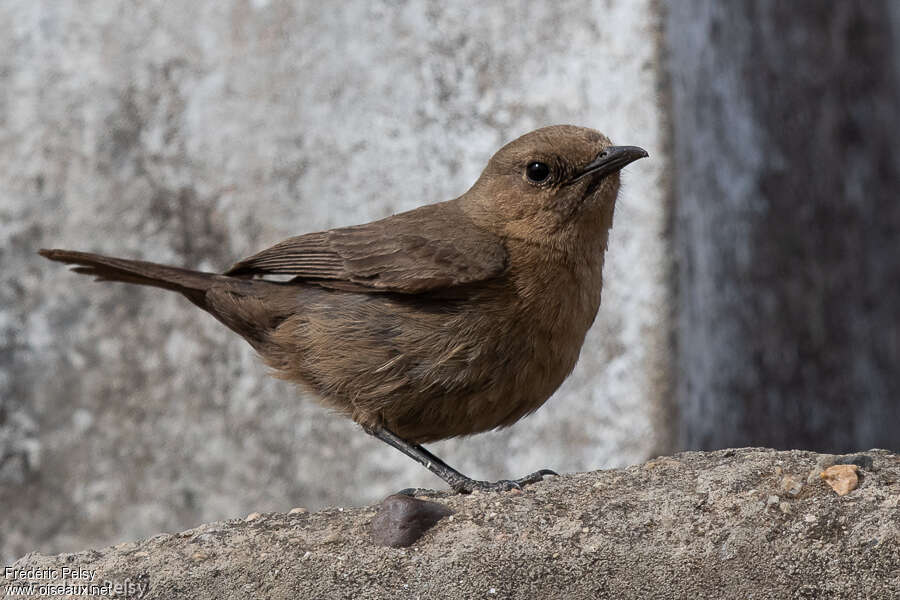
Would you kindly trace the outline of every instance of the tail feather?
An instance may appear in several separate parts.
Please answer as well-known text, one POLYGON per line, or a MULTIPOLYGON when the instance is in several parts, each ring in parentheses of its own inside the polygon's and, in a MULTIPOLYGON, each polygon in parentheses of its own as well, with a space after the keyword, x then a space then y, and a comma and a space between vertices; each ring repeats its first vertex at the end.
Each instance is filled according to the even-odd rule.
POLYGON ((41 249, 39 254, 51 260, 76 265, 72 270, 79 273, 94 276, 96 281, 113 281, 152 286, 179 292, 201 307, 206 309, 205 293, 211 287, 218 276, 214 274, 185 269, 143 261, 124 259, 83 252, 55 249, 41 249))
POLYGON ((265 356, 270 332, 294 311, 297 300, 296 288, 282 283, 231 277, 143 261, 118 258, 83 252, 55 249, 42 249, 38 253, 51 260, 76 265, 72 270, 79 273, 94 276, 97 281, 123 282, 156 287, 178 292, 240 335, 265 356))

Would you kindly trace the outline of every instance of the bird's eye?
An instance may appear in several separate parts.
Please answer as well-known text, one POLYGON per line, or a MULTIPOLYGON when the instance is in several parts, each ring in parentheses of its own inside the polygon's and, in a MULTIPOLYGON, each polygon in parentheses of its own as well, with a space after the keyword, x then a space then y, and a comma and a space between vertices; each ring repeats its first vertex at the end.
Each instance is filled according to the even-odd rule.
POLYGON ((528 164, 526 168, 526 176, 528 180, 534 183, 540 183, 546 181, 550 175, 550 169, 548 165, 542 162, 535 161, 528 164))

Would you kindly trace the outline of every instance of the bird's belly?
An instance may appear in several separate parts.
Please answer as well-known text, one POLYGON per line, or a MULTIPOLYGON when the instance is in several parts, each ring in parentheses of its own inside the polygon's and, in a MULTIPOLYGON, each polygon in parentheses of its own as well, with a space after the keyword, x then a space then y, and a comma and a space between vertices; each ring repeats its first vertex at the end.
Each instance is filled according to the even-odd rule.
POLYGON ((310 306, 295 320, 283 323, 276 334, 274 348, 265 359, 283 378, 305 384, 326 404, 367 427, 384 426, 409 441, 423 442, 476 433, 509 425, 540 407, 571 372, 579 353, 584 331, 572 331, 570 326, 541 327, 531 313, 496 310, 482 304, 469 304, 454 312, 424 312, 421 306, 409 306, 376 296, 366 296, 343 306, 345 318, 336 318, 329 304, 310 306))
POLYGON ((392 402, 383 410, 384 424, 394 432, 407 439, 424 442, 477 433, 511 425, 541 407, 569 374, 576 364, 582 339, 572 340, 563 348, 556 347, 550 336, 543 335, 524 322, 499 334, 491 345, 486 344, 479 355, 465 364, 457 365, 456 379, 467 384, 461 388, 448 387, 435 389, 433 394, 426 389, 420 391, 417 402, 392 402))

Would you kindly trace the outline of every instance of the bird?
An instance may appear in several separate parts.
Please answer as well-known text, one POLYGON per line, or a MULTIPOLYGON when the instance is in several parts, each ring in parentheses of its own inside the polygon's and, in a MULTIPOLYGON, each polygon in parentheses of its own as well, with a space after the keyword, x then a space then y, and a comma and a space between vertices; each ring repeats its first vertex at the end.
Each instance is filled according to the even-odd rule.
POLYGON ((238 262, 220 274, 71 250, 41 249, 41 256, 74 266, 73 271, 104 281, 123 282, 176 291, 245 339, 277 377, 298 384, 327 407, 359 424, 363 430, 425 466, 458 493, 518 488, 556 474, 547 468, 514 480, 482 481, 465 476, 426 449, 424 443, 507 427, 540 408, 571 372, 601 303, 602 271, 620 183, 620 169, 649 154, 638 146, 616 146, 598 130, 570 125, 550 125, 525 134, 499 148, 470 189, 455 199, 429 204, 368 223, 293 236, 238 262))

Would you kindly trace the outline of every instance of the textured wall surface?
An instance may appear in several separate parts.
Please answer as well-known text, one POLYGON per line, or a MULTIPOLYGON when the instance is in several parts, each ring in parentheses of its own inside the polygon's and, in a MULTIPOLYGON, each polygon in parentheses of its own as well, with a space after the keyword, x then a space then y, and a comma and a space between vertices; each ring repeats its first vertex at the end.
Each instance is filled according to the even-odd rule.
POLYGON ((669 302, 662 114, 657 70, 658 20, 651 0, 550 3, 503 2, 474 5, 363 0, 343 3, 213 0, 188 3, 6 0, 0 5, 0 387, 0 563, 33 550, 56 552, 126 540, 255 511, 369 502, 406 485, 440 485, 425 470, 326 411, 283 382, 270 379, 245 343, 180 297, 157 290, 93 283, 34 255, 39 247, 66 247, 214 270, 289 235, 360 222, 458 195, 474 181, 489 156, 503 143, 535 127, 564 122, 597 127, 618 142, 645 146, 653 158, 627 168, 608 257, 603 306, 575 372, 546 408, 511 430, 438 444, 433 448, 462 471, 485 478, 519 475, 544 466, 569 471, 633 463, 665 447, 669 302))
POLYGON ((674 125, 673 167, 677 205, 675 241, 679 258, 678 403, 681 410, 681 445, 691 448, 755 445, 837 451, 875 447, 900 448, 900 257, 900 111, 900 10, 893 0, 832 3, 760 1, 724 3, 709 0, 670 2, 667 28, 674 125))

